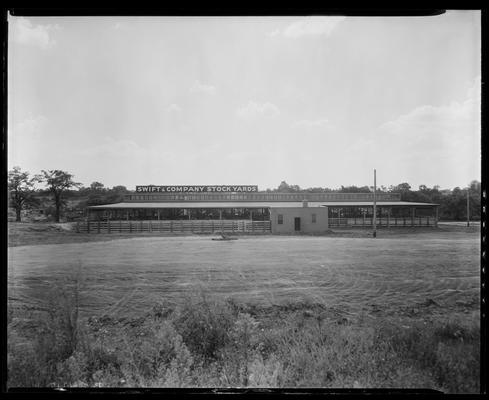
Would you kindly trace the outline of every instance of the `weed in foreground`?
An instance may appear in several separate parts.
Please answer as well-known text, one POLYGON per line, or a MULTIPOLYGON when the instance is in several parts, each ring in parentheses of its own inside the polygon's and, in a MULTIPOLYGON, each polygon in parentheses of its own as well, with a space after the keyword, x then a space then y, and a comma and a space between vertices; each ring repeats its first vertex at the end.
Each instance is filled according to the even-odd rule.
POLYGON ((8 387, 45 386, 110 387, 303 387, 427 387, 455 393, 478 391, 479 367, 478 353, 479 345, 478 329, 453 320, 446 323, 413 324, 409 329, 396 324, 362 325, 338 324, 335 319, 329 319, 312 311, 305 316, 302 310, 289 310, 287 316, 260 318, 260 313, 249 314, 246 307, 233 301, 219 301, 204 293, 188 298, 173 309, 164 302, 156 306, 134 326, 109 323, 95 330, 80 320, 77 310, 77 297, 58 294, 44 320, 39 322, 38 339, 27 344, 15 337, 8 341, 8 387))

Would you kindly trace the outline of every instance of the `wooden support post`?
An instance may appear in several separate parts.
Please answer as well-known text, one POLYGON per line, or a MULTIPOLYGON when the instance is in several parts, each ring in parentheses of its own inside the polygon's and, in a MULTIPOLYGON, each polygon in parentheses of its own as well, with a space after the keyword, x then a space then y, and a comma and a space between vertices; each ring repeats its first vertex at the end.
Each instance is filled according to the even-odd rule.
POLYGON ((107 218, 107 231, 110 235, 111 232, 110 227, 110 218, 107 218))
POLYGON ((173 232, 173 220, 171 220, 170 223, 170 232, 173 232))
POLYGON ((411 226, 414 226, 415 210, 415 209, 413 206, 411 209, 411 226))
POLYGON ((374 168, 374 182, 373 201, 373 237, 376 238, 376 233, 377 235, 376 228, 376 217, 377 219, 376 210, 376 206, 377 208, 376 201, 376 171, 374 168))
POLYGON ((96 222, 98 222, 97 232, 100 233, 100 219, 96 222))
POLYGON ((129 221, 129 210, 127 210, 126 213, 126 220, 129 221))
POLYGON ((437 227, 438 225, 438 206, 435 206, 435 215, 434 226, 437 227))
POLYGON ((129 221, 129 232, 132 233, 132 221, 129 221))
POLYGON ((160 209, 158 209, 157 212, 157 218, 159 222, 160 219, 160 209))
POLYGON ((122 218, 119 222, 119 231, 121 234, 122 230, 122 218))
POLYGON ((390 228, 390 220, 391 208, 389 208, 391 207, 387 208, 387 228, 390 228))

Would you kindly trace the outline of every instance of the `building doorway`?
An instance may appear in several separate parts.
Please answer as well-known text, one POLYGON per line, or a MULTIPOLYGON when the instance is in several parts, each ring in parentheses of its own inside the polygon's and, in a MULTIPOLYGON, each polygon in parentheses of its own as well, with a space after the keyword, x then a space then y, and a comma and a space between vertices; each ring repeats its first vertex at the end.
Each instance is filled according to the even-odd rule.
POLYGON ((301 229, 301 221, 300 217, 295 217, 294 220, 295 231, 300 231, 301 229))

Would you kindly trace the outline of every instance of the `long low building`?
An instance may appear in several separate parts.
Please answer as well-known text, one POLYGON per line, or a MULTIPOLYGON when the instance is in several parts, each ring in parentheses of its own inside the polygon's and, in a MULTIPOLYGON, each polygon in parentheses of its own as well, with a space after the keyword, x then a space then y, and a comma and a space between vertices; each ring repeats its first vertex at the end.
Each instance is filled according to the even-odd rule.
MULTIPOLYGON (((139 231, 186 232, 257 232, 280 233, 322 233, 333 227, 371 227, 373 223, 374 193, 319 193, 297 192, 293 193, 259 192, 257 186, 242 185, 238 186, 151 186, 137 186, 135 193, 128 194, 121 203, 90 206, 87 210, 87 221, 79 226, 79 230, 95 232, 139 231)), ((377 214, 375 222, 378 227, 437 226, 439 204, 401 201, 400 193, 377 193, 375 199, 377 214)))

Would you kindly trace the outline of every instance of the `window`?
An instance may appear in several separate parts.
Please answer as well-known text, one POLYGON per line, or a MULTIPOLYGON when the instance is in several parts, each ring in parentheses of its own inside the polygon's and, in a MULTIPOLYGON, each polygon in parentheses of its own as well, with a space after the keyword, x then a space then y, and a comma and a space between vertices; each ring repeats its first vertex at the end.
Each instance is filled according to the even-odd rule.
POLYGON ((283 224, 283 214, 278 214, 278 219, 277 223, 279 224, 283 224))
POLYGON ((312 219, 312 223, 316 223, 316 214, 314 213, 312 214, 311 215, 312 219))

